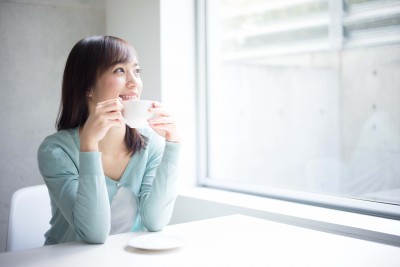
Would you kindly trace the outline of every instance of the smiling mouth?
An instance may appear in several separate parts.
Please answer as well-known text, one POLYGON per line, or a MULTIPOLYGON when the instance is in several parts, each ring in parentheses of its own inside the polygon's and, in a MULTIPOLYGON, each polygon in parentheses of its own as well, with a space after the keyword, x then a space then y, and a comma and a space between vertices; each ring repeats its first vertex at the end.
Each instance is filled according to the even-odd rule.
POLYGON ((138 99, 138 95, 134 94, 123 94, 121 95, 118 96, 124 101, 127 100, 138 99))

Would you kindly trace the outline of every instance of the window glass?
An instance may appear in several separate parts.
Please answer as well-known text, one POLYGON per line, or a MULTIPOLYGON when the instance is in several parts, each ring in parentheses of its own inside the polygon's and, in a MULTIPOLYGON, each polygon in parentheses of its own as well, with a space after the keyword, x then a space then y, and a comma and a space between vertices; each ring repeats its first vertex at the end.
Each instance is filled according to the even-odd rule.
POLYGON ((380 0, 313 1, 309 0, 290 1, 256 0, 215 0, 206 2, 206 19, 207 83, 205 96, 206 114, 206 172, 202 184, 226 186, 240 190, 248 186, 277 190, 312 193, 400 205, 400 2, 380 0))

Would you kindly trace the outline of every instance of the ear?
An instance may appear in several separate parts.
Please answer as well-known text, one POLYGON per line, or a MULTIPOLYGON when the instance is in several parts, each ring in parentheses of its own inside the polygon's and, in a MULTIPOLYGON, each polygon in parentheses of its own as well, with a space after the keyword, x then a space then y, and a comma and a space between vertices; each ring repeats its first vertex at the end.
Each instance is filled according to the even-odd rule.
POLYGON ((92 90, 88 90, 86 93, 86 97, 89 98, 93 97, 92 96, 92 90))

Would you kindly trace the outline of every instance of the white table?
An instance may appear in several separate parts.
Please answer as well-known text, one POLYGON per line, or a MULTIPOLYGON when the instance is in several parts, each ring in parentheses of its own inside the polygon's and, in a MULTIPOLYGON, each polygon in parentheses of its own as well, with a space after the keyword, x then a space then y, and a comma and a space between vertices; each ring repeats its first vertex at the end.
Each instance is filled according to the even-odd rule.
POLYGON ((79 242, 75 242, 49 246, 17 252, 0 253, 0 266, 54 267, 103 266, 111 267, 136 266, 252 266, 316 266, 320 267, 333 266, 364 266, 384 267, 400 266, 400 247, 391 246, 312 230, 240 215, 234 215, 206 220, 168 226, 162 232, 182 236, 187 240, 184 247, 163 251, 147 251, 128 247, 126 243, 138 233, 129 233, 110 236, 105 244, 99 245, 92 245, 79 242))

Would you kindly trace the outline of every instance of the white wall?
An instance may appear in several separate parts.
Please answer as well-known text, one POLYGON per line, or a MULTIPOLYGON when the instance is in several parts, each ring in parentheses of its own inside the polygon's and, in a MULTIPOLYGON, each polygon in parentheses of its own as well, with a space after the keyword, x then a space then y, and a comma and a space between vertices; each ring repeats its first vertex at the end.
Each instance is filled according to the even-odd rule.
POLYGON ((22 187, 44 183, 38 169, 36 155, 38 146, 45 136, 55 132, 55 121, 60 101, 62 73, 67 56, 73 45, 80 39, 90 35, 105 34, 104 0, 10 0, 0 2, 0 97, 1 101, 0 110, 0 252, 5 250, 9 208, 12 193, 22 187))

